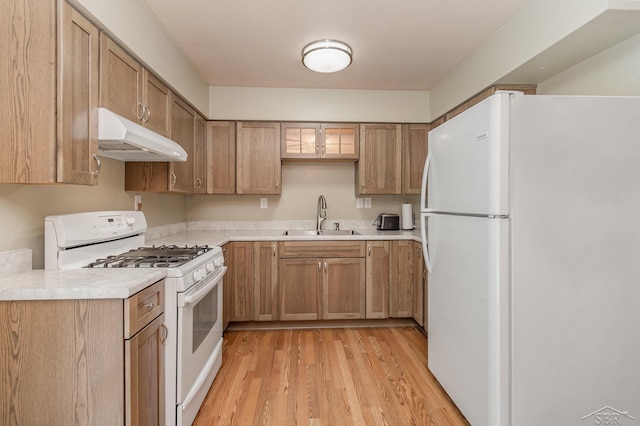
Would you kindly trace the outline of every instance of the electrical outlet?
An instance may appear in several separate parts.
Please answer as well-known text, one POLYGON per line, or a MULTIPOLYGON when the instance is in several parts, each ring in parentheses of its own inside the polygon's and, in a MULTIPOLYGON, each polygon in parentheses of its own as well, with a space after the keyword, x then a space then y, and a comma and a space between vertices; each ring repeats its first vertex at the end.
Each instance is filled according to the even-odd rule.
POLYGON ((134 194, 134 210, 139 211, 143 210, 142 209, 142 198, 140 194, 136 194, 135 196, 134 194))
POLYGON ((371 198, 369 197, 365 197, 364 200, 364 207, 366 208, 370 208, 372 207, 371 202, 371 198))
POLYGON ((268 206, 268 199, 266 198, 260 198, 260 208, 262 209, 266 209, 268 206))
POLYGON ((357 198, 356 201, 356 208, 360 209, 364 208, 364 200, 361 198, 357 198))

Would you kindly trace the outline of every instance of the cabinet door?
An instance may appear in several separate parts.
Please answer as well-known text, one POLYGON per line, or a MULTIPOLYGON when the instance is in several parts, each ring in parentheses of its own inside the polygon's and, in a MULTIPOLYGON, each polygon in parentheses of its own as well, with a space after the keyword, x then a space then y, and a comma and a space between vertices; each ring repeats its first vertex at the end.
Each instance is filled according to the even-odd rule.
POLYGON ((356 194, 401 194, 401 139, 402 133, 400 124, 360 124, 360 154, 357 169, 358 181, 356 187, 356 194))
POLYGON ((236 147, 235 138, 236 136, 235 123, 228 121, 209 121, 207 124, 207 166, 208 170, 207 183, 207 194, 234 194, 236 186, 236 147))
POLYGON ((253 256, 254 260, 253 269, 253 321, 276 321, 278 318, 277 305, 278 307, 278 269, 277 242, 253 242, 253 256))
POLYGON ((100 37, 100 105, 134 122, 139 122, 144 116, 144 110, 142 102, 142 77, 143 69, 141 65, 106 35, 101 32, 100 37))
POLYGON ((237 127, 237 170, 236 193, 241 194, 281 194, 280 128, 279 123, 265 122, 238 122, 237 127))
POLYGON ((429 124, 404 124, 403 145, 403 177, 402 194, 421 194, 422 174, 428 151, 428 133, 431 127, 429 124))
POLYGON ((321 150, 319 134, 320 132, 320 124, 316 123, 281 123, 281 159, 315 159, 320 157, 321 150))
POLYGON ((288 259, 279 259, 279 275, 280 297, 279 316, 280 320, 315 320, 320 319, 321 315, 320 307, 321 305, 321 274, 322 262, 320 258, 288 259))
POLYGON ((193 161, 194 165, 194 194, 206 194, 207 190, 207 151, 206 128, 206 121, 201 117, 198 114, 195 119, 194 157, 193 161))
POLYGON ((357 160, 359 157, 359 125, 356 123, 322 123, 320 130, 320 136, 321 142, 320 153, 322 158, 333 159, 346 159, 357 160))
POLYGON ((193 109, 178 97, 174 97, 172 104, 171 139, 180 144, 187 153, 187 160, 184 162, 173 162, 169 163, 169 192, 193 193, 195 184, 194 175, 194 160, 195 122, 196 114, 193 109))
POLYGON ((144 126, 165 137, 170 137, 172 91, 166 85, 153 75, 146 70, 143 70, 143 98, 146 111, 144 112, 143 121, 144 126))
POLYGON ((367 246, 366 269, 366 318, 389 318, 389 294, 390 272, 390 251, 391 241, 368 241, 367 246))
POLYGON ((163 324, 164 320, 163 313, 132 338, 125 342, 125 375, 126 425, 159 425, 164 423, 165 416, 164 391, 164 349, 163 344, 166 337, 166 329, 163 324))
POLYGON ((414 280, 413 303, 413 318, 420 326, 424 326, 424 296, 423 267, 422 247, 420 242, 413 242, 413 248, 415 252, 413 266, 414 264, 414 280))
POLYGON ((230 275, 230 304, 229 321, 249 321, 253 320, 253 269, 252 242, 232 242, 230 245, 230 262, 227 273, 230 275))
POLYGON ((413 304, 415 273, 414 262, 415 252, 412 240, 392 241, 392 261, 390 293, 390 316, 396 318, 413 318, 413 304))
POLYGON ((365 258, 326 258, 322 260, 322 292, 323 296, 322 311, 322 319, 358 319, 365 318, 365 258))
POLYGON ((421 269, 421 275, 423 283, 423 326, 424 330, 428 332, 428 273, 423 254, 420 259, 421 269))
POLYGON ((58 91, 59 95, 57 120, 58 138, 57 177, 58 182, 92 185, 98 184, 98 150, 97 129, 99 58, 99 32, 97 28, 63 0, 60 4, 59 27, 58 72, 59 78, 58 91))

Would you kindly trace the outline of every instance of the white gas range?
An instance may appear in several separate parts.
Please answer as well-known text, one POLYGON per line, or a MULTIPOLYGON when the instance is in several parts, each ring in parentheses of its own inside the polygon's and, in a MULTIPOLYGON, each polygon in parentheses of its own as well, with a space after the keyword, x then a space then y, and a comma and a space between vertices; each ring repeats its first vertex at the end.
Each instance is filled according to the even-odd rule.
POLYGON ((221 248, 217 246, 145 246, 146 219, 141 211, 103 211, 45 217, 45 269, 110 268, 164 268, 167 274, 165 281, 165 316, 168 335, 165 345, 165 413, 167 425, 191 425, 221 365, 222 359, 222 314, 223 292, 222 279, 226 271, 221 248))

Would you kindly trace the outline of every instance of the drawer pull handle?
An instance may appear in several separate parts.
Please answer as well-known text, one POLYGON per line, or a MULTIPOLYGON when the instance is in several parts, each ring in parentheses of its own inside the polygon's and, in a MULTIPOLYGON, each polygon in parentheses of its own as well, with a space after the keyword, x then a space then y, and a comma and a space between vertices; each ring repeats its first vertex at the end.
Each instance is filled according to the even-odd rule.
POLYGON ((151 302, 143 304, 143 307, 149 310, 151 310, 156 306, 154 302, 151 302))
POLYGON ((162 323, 161 326, 164 332, 164 335, 161 341, 162 346, 168 337, 169 333, 168 329, 164 323, 162 323))

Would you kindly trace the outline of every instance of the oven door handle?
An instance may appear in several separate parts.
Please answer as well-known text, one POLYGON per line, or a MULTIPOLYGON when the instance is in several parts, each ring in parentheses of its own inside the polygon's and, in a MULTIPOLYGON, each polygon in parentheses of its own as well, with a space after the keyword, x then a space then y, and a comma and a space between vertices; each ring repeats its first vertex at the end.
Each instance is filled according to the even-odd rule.
POLYGON ((178 297, 178 306, 182 307, 199 302, 210 290, 216 286, 223 277, 227 270, 227 266, 222 266, 215 274, 210 277, 207 277, 205 282, 197 285, 187 291, 178 297))

